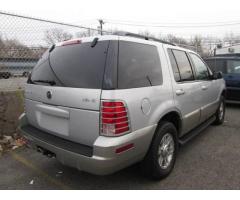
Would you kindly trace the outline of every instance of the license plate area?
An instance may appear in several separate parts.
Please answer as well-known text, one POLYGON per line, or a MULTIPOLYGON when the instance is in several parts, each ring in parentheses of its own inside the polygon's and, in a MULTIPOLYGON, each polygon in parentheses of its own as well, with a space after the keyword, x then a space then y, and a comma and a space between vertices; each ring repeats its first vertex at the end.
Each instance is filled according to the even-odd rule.
POLYGON ((69 136, 69 119, 59 116, 49 114, 41 112, 39 112, 37 113, 38 123, 39 127, 40 127, 51 132, 64 136, 69 136))

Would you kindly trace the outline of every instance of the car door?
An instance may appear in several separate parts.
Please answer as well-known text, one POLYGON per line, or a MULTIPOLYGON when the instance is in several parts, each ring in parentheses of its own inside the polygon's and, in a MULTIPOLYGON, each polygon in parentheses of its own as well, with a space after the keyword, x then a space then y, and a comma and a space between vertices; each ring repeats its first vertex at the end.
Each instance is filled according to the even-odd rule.
POLYGON ((168 49, 168 53, 173 72, 174 79, 173 84, 173 93, 176 107, 181 111, 183 122, 182 127, 182 131, 181 135, 185 134, 191 130, 199 124, 200 117, 200 113, 199 98, 201 98, 199 91, 199 82, 195 82, 194 74, 188 57, 185 51, 180 50, 176 49, 168 49))
POLYGON ((237 101, 239 101, 240 99, 240 60, 238 59, 226 59, 226 74, 224 74, 224 78, 226 82, 227 90, 227 96, 228 100, 237 101))
POLYGON ((217 108, 218 104, 218 91, 219 93, 218 87, 217 80, 212 80, 214 79, 210 78, 211 72, 210 70, 200 57, 196 54, 192 53, 189 53, 191 61, 192 61, 195 71, 195 75, 196 79, 200 84, 200 88, 201 100, 200 105, 201 103, 201 115, 200 122, 204 122, 206 120, 212 115, 214 114, 217 108))

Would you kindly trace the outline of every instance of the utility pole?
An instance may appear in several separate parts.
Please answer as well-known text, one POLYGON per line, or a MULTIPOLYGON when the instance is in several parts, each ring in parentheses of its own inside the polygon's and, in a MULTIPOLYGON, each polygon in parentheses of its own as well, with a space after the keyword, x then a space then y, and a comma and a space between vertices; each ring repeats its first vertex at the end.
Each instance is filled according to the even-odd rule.
POLYGON ((100 33, 102 36, 103 33, 103 29, 102 31, 104 22, 102 19, 97 20, 99 21, 100 25, 100 33))

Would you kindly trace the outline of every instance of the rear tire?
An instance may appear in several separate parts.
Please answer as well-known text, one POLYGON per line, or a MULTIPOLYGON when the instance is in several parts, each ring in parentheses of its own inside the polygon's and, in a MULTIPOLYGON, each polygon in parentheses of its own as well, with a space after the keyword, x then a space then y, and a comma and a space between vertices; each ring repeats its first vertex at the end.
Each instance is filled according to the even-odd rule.
POLYGON ((30 72, 23 72, 22 76, 24 77, 28 77, 29 73, 30 72))
POLYGON ((221 96, 220 103, 215 115, 216 116, 216 120, 214 122, 215 125, 219 125, 223 124, 225 116, 225 97, 223 96, 221 96))
POLYGON ((10 73, 4 73, 3 76, 4 79, 6 79, 10 78, 10 73))
POLYGON ((159 180, 164 178, 169 175, 172 170, 173 170, 177 154, 178 149, 177 132, 176 128, 175 127, 172 123, 165 121, 164 121, 160 123, 152 142, 152 143, 148 152, 142 164, 142 169, 144 174, 153 179, 159 180))

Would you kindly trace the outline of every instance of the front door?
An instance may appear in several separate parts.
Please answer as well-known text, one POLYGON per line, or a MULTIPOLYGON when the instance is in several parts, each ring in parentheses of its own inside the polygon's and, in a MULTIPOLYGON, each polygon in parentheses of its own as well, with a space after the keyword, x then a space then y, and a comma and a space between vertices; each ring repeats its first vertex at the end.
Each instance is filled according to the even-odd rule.
POLYGON ((201 108, 201 117, 200 122, 204 122, 206 120, 216 112, 218 104, 218 93, 219 91, 217 87, 217 80, 212 80, 210 77, 210 72, 207 66, 206 65, 198 55, 193 53, 189 54, 195 69, 196 79, 199 83, 199 89, 201 96, 201 102, 200 100, 201 108))

